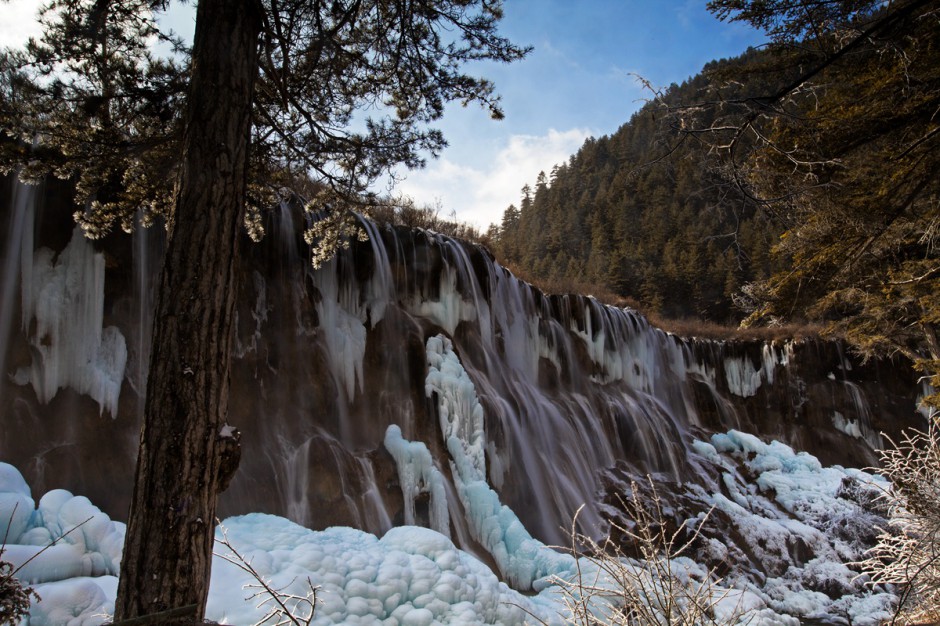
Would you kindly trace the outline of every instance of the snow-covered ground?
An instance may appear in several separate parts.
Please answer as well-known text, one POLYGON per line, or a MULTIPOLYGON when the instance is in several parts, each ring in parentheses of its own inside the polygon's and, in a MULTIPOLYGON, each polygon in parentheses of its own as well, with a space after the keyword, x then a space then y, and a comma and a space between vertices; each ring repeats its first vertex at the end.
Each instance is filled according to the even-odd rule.
MULTIPOLYGON (((821 467, 815 458, 775 442, 767 444, 750 435, 733 431, 695 444, 701 465, 723 476, 724 487, 710 492, 697 484, 690 490, 715 507, 715 520, 730 524, 721 542, 713 533, 708 540, 709 557, 727 560, 731 571, 724 581, 746 592, 746 604, 755 623, 797 625, 803 620, 849 624, 874 624, 889 616, 894 595, 883 589, 869 589, 845 563, 860 558, 864 538, 877 518, 864 506, 882 484, 877 478, 856 470, 821 467)), ((515 534, 498 544, 517 567, 539 572, 544 578, 538 595, 515 592, 476 558, 456 548, 448 537, 434 530, 411 526, 392 529, 382 539, 347 527, 314 532, 277 516, 254 514, 231 518, 222 522, 228 541, 274 586, 302 596, 308 591, 308 579, 317 589, 316 624, 536 624, 534 616, 549 623, 561 623, 562 599, 550 577, 571 575, 572 558, 525 537, 523 541, 511 541, 525 531, 506 507, 500 509, 515 534)), ((35 504, 28 487, 15 467, 0 463, 0 534, 6 533, 8 544, 2 558, 19 567, 55 538, 67 533, 61 541, 22 567, 17 576, 33 585, 42 599, 34 604, 28 624, 81 626, 102 623, 113 609, 124 525, 110 520, 85 498, 60 490, 50 491, 35 504)), ((254 581, 244 570, 218 557, 214 561, 207 617, 228 624, 251 624, 263 617, 268 606, 257 606, 263 598, 250 598, 254 581)), ((217 544, 219 554, 228 550, 217 544)))

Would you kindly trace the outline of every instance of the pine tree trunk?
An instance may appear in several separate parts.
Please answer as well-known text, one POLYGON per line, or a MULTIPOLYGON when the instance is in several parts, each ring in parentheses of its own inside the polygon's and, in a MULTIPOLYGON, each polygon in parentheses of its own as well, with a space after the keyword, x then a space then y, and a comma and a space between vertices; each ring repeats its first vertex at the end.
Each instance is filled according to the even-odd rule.
POLYGON ((182 169, 159 294, 143 427, 115 610, 115 621, 196 603, 199 614, 173 623, 200 622, 204 613, 210 573, 217 495, 222 477, 219 470, 224 441, 218 437, 227 413, 239 238, 245 193, 252 96, 258 69, 257 44, 262 18, 258 0, 200 0, 198 4, 190 91, 186 111, 182 169))

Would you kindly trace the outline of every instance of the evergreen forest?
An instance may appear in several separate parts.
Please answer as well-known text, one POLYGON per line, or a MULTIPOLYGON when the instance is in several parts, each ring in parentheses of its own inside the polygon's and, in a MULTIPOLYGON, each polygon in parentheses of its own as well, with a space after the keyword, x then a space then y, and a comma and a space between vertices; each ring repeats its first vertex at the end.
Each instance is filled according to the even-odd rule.
POLYGON ((553 291, 584 291, 621 299, 658 318, 703 320, 723 324, 770 325, 811 322, 847 338, 865 353, 904 353, 917 362, 923 353, 923 328, 932 328, 935 263, 938 93, 940 89, 937 12, 934 2, 909 2, 895 12, 864 12, 823 2, 817 15, 787 15, 785 4, 714 2, 709 7, 719 18, 749 22, 767 32, 773 43, 734 58, 709 62, 698 75, 661 90, 647 84, 649 101, 612 135, 588 139, 575 155, 522 189, 518 205, 510 205, 489 232, 496 256, 520 275, 553 291), (822 35, 813 24, 842 23, 841 28, 822 35))
MULTIPOLYGON (((737 324, 744 314, 732 302, 745 284, 766 279, 786 261, 772 257, 771 250, 784 229, 769 217, 759 202, 729 180, 720 158, 697 140, 683 140, 683 129, 675 123, 675 111, 708 98, 716 80, 731 76, 745 79, 728 92, 733 96, 776 90, 787 73, 769 69, 776 54, 752 48, 738 58, 707 63, 702 72, 679 85, 671 85, 661 93, 651 92, 651 99, 612 135, 588 139, 568 161, 555 166, 550 173, 540 172, 532 185, 523 186, 519 203, 506 208, 501 223, 490 228, 491 244, 498 258, 517 273, 550 289, 591 291, 625 299, 646 311, 667 318, 697 318, 714 322, 737 324)), ((717 109, 702 109, 698 123, 710 126, 717 120, 717 109)))

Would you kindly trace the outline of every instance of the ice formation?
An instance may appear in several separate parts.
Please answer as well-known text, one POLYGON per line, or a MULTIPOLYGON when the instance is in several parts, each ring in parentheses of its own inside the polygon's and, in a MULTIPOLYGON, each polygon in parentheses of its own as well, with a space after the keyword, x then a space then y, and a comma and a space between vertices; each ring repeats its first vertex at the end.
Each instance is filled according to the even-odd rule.
POLYGON ((430 496, 430 520, 431 528, 447 536, 450 536, 448 507, 444 479, 440 471, 435 465, 430 452, 424 443, 407 441, 403 439, 400 427, 396 425, 389 425, 384 440, 385 447, 395 460, 404 500, 404 521, 406 525, 415 525, 415 501, 418 495, 426 492, 430 496))
MULTIPOLYGON (((392 528, 381 538, 354 529, 338 527, 315 532, 273 515, 253 514, 226 519, 219 531, 273 585, 303 595, 308 581, 319 589, 314 624, 521 624, 536 617, 550 624, 562 624, 563 607, 554 576, 571 577, 574 559, 535 542, 478 472, 483 434, 479 427, 464 428, 464 414, 449 413, 446 432, 461 486, 461 499, 479 535, 509 579, 524 583, 539 580, 537 595, 525 595, 513 590, 474 557, 456 548, 449 538, 433 530, 411 526, 392 528)), ((810 620, 822 623, 871 626, 890 616, 895 597, 888 588, 870 588, 845 563, 860 558, 864 537, 878 519, 865 505, 887 484, 880 478, 857 470, 822 466, 816 458, 776 442, 766 443, 746 433, 731 431, 693 444, 694 456, 706 472, 717 472, 722 482, 710 488, 690 484, 691 495, 725 515, 730 528, 718 528, 718 539, 708 536, 702 564, 681 556, 673 569, 682 577, 701 580, 708 575, 707 560, 717 558, 733 567, 723 584, 735 585, 719 603, 718 613, 743 612, 741 624, 791 626, 810 620), (807 556, 801 560, 793 555, 797 545, 807 556)), ((111 521, 86 500, 58 489, 45 494, 35 510, 29 488, 14 467, 0 463, 0 520, 11 520, 6 558, 20 564, 47 542, 73 528, 56 547, 44 553, 19 574, 34 583, 42 599, 33 606, 29 625, 98 625, 112 612, 124 525, 111 521)), ((265 615, 247 587, 253 580, 242 570, 218 557, 214 559, 207 616, 224 624, 251 624, 265 615)), ((428 342, 429 356, 439 357, 434 393, 462 395, 472 425, 477 406, 447 341, 428 342)), ((407 448, 420 466, 423 446, 404 441, 396 429, 389 429, 388 443, 399 452, 407 448)), ((582 559, 582 572, 591 565, 582 559)))
POLYGON ((57 257, 48 247, 36 250, 31 265, 24 263, 22 271, 31 273, 22 280, 22 299, 24 330, 31 330, 30 343, 33 350, 33 361, 29 367, 18 369, 14 379, 19 385, 31 384, 41 402, 48 403, 61 388, 69 387, 94 399, 103 410, 115 417, 127 359, 125 338, 115 326, 103 328, 105 260, 103 254, 97 253, 76 226, 69 244, 57 257), (35 329, 29 328, 35 319, 35 329))
MULTIPOLYGON (((528 618, 526 611, 542 612, 532 601, 509 588, 475 558, 457 549, 448 538, 432 530, 418 527, 394 527, 380 539, 357 530, 338 527, 319 532, 310 531, 281 518, 258 514, 252 514, 223 521, 229 539, 263 576, 295 593, 305 593, 307 576, 318 588, 318 604, 313 624, 408 624, 418 626, 437 624, 521 624, 528 618)), ((254 582, 235 566, 215 559, 208 614, 223 623, 252 624, 264 614, 253 602, 245 602, 243 585, 254 582)))
POLYGON ((498 495, 487 483, 485 471, 485 434, 483 428, 483 409, 477 398, 473 384, 457 357, 449 340, 441 335, 428 339, 427 348, 429 367, 426 394, 437 398, 442 434, 451 457, 451 466, 457 491, 468 518, 472 535, 483 545, 495 560, 501 572, 515 588, 540 590, 550 585, 552 576, 570 577, 576 568, 573 557, 559 553, 531 536, 513 511, 501 503, 498 495))
POLYGON ((734 394, 745 398, 754 396, 762 384, 773 384, 777 366, 788 366, 793 353, 793 346, 791 342, 778 347, 772 344, 765 344, 762 349, 761 363, 757 367, 746 357, 730 357, 725 359, 724 364, 725 375, 729 390, 734 394))
POLYGON ((335 272, 324 271, 317 273, 319 289, 322 297, 317 306, 319 322, 326 348, 325 353, 328 357, 334 380, 339 383, 347 401, 352 401, 363 386, 363 362, 366 346, 366 330, 365 323, 368 312, 360 306, 359 294, 354 282, 348 281, 341 285, 335 272))
POLYGON ((756 394, 762 382, 762 369, 756 369, 750 360, 746 358, 727 358, 724 363, 725 374, 729 389, 734 394, 743 397, 750 397, 756 394))
POLYGON ((319 318, 319 328, 326 346, 325 354, 331 367, 334 380, 338 381, 347 401, 352 401, 358 392, 363 391, 363 360, 365 355, 367 327, 372 328, 384 318, 386 308, 391 301, 392 280, 389 260, 384 248, 380 245, 381 239, 375 224, 361 219, 360 224, 368 233, 376 268, 369 280, 363 285, 353 278, 344 274, 341 259, 336 257, 329 261, 322 270, 312 275, 321 297, 316 307, 319 318))
MULTIPOLYGON (((889 484, 882 478, 859 470, 837 466, 823 467, 815 457, 775 441, 768 444, 749 434, 731 431, 712 436, 710 443, 696 442, 697 452, 717 466, 723 478, 721 491, 701 492, 704 502, 725 513, 734 531, 744 537, 743 546, 727 545, 733 554, 726 553, 731 560, 759 564, 764 572, 751 574, 749 579, 764 581, 758 586, 751 585, 769 608, 783 615, 826 623, 874 626, 891 617, 896 599, 891 590, 880 587, 871 588, 866 585, 866 578, 845 564, 861 560, 877 526, 885 522, 874 510, 872 504, 889 484), (793 554, 801 551, 809 554, 801 560, 795 559, 793 554), (745 546, 752 556, 745 556, 742 551, 745 546)), ((746 566, 737 575, 740 581, 749 577, 746 566)))
POLYGON ((452 335, 461 321, 474 321, 477 317, 477 308, 471 303, 466 302, 457 287, 457 269, 449 266, 444 268, 441 274, 438 297, 434 299, 424 297, 417 295, 407 305, 409 310, 415 315, 429 319, 452 335))
POLYGON ((105 615, 112 614, 125 529, 124 524, 112 521, 84 497, 75 495, 63 490, 54 490, 43 495, 36 509, 29 489, 19 472, 8 464, 0 462, 0 537, 6 536, 6 544, 0 558, 12 564, 18 578, 33 587, 42 599, 31 607, 28 626, 88 626, 102 624, 105 615))

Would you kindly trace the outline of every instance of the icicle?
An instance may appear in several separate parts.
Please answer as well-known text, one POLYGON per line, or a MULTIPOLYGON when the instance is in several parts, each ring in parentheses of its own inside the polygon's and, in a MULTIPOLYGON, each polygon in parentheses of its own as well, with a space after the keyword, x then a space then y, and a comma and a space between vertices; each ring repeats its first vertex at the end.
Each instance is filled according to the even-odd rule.
POLYGON ((762 382, 761 374, 761 370, 756 369, 748 357, 729 357, 724 360, 724 369, 729 390, 734 394, 743 397, 750 397, 755 395, 762 382))
POLYGON ((60 389, 69 386, 80 393, 88 395, 98 403, 102 412, 107 411, 115 418, 127 359, 125 338, 115 326, 102 329, 104 302, 104 257, 95 251, 76 226, 69 244, 56 258, 51 250, 44 248, 36 251, 31 267, 32 280, 28 283, 24 272, 23 309, 32 315, 24 321, 29 325, 31 317, 35 319, 35 330, 30 337, 34 358, 29 368, 19 368, 14 378, 19 385, 31 384, 41 402, 48 404, 60 389))
POLYGON ((386 431, 384 445, 395 460, 404 500, 404 520, 406 525, 415 525, 415 500, 418 495, 427 492, 430 496, 430 528, 450 537, 449 517, 444 477, 434 464, 432 456, 424 443, 407 441, 402 436, 401 429, 396 425, 390 425, 386 431))
POLYGON ((345 393, 346 402, 352 402, 357 390, 362 391, 363 383, 363 362, 366 346, 366 329, 364 323, 364 313, 358 306, 358 285, 352 280, 340 281, 336 258, 314 273, 316 284, 322 296, 316 307, 319 318, 319 325, 326 348, 325 352, 334 380, 345 393))

